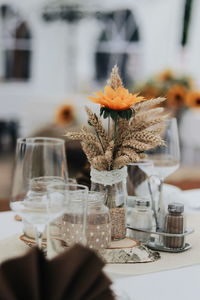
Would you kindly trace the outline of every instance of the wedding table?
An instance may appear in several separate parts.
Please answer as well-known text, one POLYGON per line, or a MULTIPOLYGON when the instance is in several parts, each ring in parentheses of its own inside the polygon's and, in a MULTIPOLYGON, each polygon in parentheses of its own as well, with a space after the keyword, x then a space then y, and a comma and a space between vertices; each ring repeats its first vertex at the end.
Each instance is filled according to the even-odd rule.
MULTIPOLYGON (((162 258, 155 262, 130 264, 113 264, 105 266, 105 272, 114 280, 114 289, 118 291, 122 299, 144 300, 148 299, 161 300, 176 299, 185 300, 191 298, 195 300, 199 299, 200 295, 200 286, 199 282, 200 276, 200 189, 198 190, 180 191, 177 201, 182 201, 185 205, 187 216, 187 226, 195 229, 194 233, 187 237, 187 241, 192 243, 192 248, 188 251, 176 254, 160 252, 162 258)), ((0 212, 0 262, 11 257, 23 254, 27 251, 27 247, 23 242, 19 240, 19 236, 22 231, 22 223, 15 221, 13 212, 0 212)))

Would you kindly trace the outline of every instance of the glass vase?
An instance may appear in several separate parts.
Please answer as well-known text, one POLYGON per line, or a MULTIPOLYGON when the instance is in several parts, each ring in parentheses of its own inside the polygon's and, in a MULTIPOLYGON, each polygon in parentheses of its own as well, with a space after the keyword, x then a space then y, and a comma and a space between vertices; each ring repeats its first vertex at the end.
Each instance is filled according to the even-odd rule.
POLYGON ((109 208, 111 217, 111 236, 112 240, 118 240, 126 238, 126 211, 127 189, 126 183, 127 173, 127 166, 117 170, 105 171, 99 171, 91 167, 91 191, 101 192, 105 193, 105 205, 109 208))

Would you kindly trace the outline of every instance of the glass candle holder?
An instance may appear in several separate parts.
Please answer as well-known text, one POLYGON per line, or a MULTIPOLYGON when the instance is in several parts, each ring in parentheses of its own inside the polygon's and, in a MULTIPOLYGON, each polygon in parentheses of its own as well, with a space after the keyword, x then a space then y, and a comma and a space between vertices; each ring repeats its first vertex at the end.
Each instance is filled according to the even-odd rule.
POLYGON ((110 246, 111 240, 111 219, 109 209, 104 203, 105 203, 105 195, 104 193, 96 192, 89 192, 88 197, 87 221, 86 228, 87 244, 89 248, 96 249, 108 248, 110 246))
POLYGON ((48 195, 49 199, 53 198, 56 202, 60 197, 64 199, 64 207, 62 216, 55 221, 50 224, 48 229, 47 238, 47 256, 50 258, 58 254, 64 250, 69 247, 77 243, 86 244, 86 219, 87 207, 88 189, 86 186, 75 184, 67 184, 63 183, 61 184, 53 184, 49 185, 48 190, 48 195))

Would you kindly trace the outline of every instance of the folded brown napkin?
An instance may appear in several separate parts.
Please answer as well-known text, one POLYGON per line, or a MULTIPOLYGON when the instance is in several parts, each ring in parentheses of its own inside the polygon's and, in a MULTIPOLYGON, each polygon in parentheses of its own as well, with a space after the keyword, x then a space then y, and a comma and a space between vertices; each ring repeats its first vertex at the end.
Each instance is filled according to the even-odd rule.
POLYGON ((7 261, 2 264, 0 268, 0 300, 84 300, 111 300, 115 298, 110 288, 111 282, 102 271, 104 264, 100 258, 92 251, 80 245, 76 245, 53 260, 47 260, 39 249, 34 248, 24 256, 7 261))

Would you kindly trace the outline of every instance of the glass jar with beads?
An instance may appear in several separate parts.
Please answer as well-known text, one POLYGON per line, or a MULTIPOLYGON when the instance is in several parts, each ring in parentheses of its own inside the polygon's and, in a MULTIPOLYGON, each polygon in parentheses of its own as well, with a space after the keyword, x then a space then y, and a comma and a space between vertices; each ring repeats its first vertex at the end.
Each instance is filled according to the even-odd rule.
POLYGON ((108 207, 104 204, 105 198, 105 194, 100 192, 90 192, 88 193, 87 210, 86 235, 87 244, 89 248, 99 250, 109 247, 111 242, 111 220, 110 213, 108 207))

